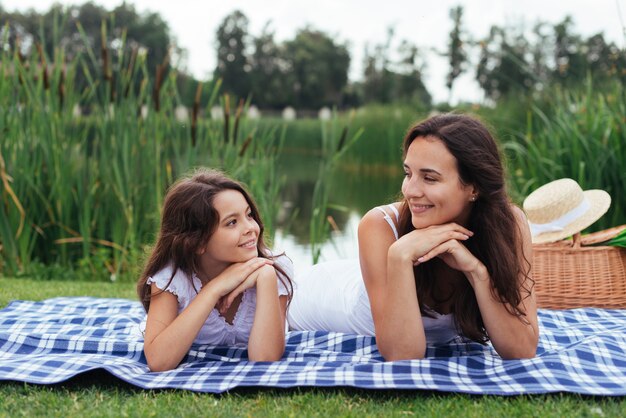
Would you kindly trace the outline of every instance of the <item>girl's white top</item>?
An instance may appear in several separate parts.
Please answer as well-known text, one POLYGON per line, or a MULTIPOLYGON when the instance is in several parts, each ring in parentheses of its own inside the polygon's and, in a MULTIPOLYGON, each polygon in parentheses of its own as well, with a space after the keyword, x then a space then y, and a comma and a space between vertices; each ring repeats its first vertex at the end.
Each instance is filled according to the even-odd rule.
MULTIPOLYGON (((194 340, 194 344, 234 346, 243 346, 247 345, 254 319, 256 304, 256 287, 244 290, 241 302, 235 315, 232 324, 228 323, 222 315, 214 308, 194 340)), ((193 301, 202 287, 200 279, 194 274, 191 278, 179 269, 168 286, 167 285, 172 275, 172 267, 168 265, 146 281, 148 285, 154 283, 158 288, 171 293, 178 298, 178 315, 193 301)), ((289 277, 293 277, 293 264, 287 256, 281 255, 274 260, 275 264, 279 265, 289 277)), ((277 278, 279 296, 287 295, 288 291, 286 286, 277 278)), ((145 331, 145 320, 140 324, 141 332, 145 331)), ((277 270, 277 276, 281 275, 277 270)))

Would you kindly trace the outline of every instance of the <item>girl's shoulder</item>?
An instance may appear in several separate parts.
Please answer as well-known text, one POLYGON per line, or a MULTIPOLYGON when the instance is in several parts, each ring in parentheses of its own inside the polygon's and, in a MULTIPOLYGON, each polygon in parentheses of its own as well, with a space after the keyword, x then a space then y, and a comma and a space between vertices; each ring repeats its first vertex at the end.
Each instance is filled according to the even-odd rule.
POLYGON ((147 279, 147 284, 149 285, 154 283, 159 289, 167 291, 181 297, 186 297, 193 293, 200 290, 201 284, 194 276, 190 277, 180 269, 176 270, 175 275, 174 273, 172 264, 168 264, 167 266, 160 270, 155 274, 147 279))
POLYGON ((287 295, 292 292, 290 292, 287 287, 287 283, 292 283, 295 276, 295 270, 293 262, 284 252, 276 252, 278 253, 271 252, 272 258, 273 256, 274 264, 281 269, 276 271, 278 282, 279 295, 287 295))

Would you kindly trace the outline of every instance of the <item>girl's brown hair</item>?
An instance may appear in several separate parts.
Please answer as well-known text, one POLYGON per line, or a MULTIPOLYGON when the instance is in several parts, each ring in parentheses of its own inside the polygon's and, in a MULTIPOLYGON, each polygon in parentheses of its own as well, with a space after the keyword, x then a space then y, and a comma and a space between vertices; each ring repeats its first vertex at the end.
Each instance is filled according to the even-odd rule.
MULTIPOLYGON (((170 187, 165 198, 159 233, 157 240, 137 284, 137 293, 146 311, 149 309, 151 293, 147 280, 169 264, 172 268, 172 275, 166 287, 170 284, 176 272, 180 269, 191 279, 193 273, 197 272, 199 268, 196 251, 207 243, 217 227, 219 220, 219 214, 213 206, 214 197, 222 191, 235 190, 242 194, 250 207, 252 216, 259 226, 260 230, 257 245, 259 257, 270 259, 275 258, 264 243, 264 227, 256 204, 242 184, 229 178, 220 171, 207 169, 199 169, 190 176, 180 179, 170 187)), ((291 300, 293 289, 291 279, 281 267, 275 263, 273 267, 277 270, 279 279, 289 291, 289 300, 291 300)))
MULTIPOLYGON (((524 276, 532 286, 532 281, 529 277, 530 265, 527 259, 522 267, 519 251, 521 247, 521 235, 506 190, 502 160, 497 144, 488 129, 478 120, 470 116, 458 114, 443 114, 432 117, 413 126, 406 135, 403 144, 404 158, 410 145, 416 138, 431 136, 440 139, 456 160, 460 181, 466 185, 474 185, 479 197, 473 202, 467 228, 477 233, 464 244, 487 268, 493 288, 510 313, 521 318, 526 314, 518 308, 523 298, 519 278, 524 276)), ((452 310, 457 326, 466 337, 479 342, 486 342, 488 338, 473 289, 467 280, 464 280, 452 297, 452 310)), ((426 314, 422 302, 424 294, 434 299, 436 283, 435 271, 443 262, 437 258, 414 268, 416 288, 422 313, 426 314)), ((412 224, 410 211, 404 198, 400 214, 399 227, 401 236, 415 229, 412 224)), ((524 293, 530 294, 530 289, 524 288, 524 293)))

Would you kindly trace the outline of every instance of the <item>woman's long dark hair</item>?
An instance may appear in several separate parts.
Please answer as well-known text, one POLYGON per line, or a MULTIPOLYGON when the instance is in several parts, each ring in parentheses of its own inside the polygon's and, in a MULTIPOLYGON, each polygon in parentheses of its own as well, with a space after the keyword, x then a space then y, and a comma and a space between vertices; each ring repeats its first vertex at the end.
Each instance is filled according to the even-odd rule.
MULTIPOLYGON (((467 228, 477 233, 466 244, 467 248, 486 266, 494 289, 511 314, 522 317, 526 314, 517 307, 526 296, 521 294, 520 277, 529 278, 530 262, 520 263, 521 234, 506 191, 502 160, 497 144, 488 129, 478 120, 463 114, 443 114, 432 117, 413 126, 406 135, 403 144, 404 158, 410 145, 416 138, 429 136, 439 138, 455 158, 461 182, 466 185, 474 185, 479 197, 473 202, 467 228)), ((473 289, 467 280, 463 280, 452 297, 452 310, 457 326, 466 337, 479 342, 486 342, 488 338, 473 289)), ((414 268, 416 286, 421 311, 426 314, 422 301, 425 294, 436 300, 436 269, 444 263, 437 258, 414 268)), ((399 228, 401 236, 415 229, 411 221, 411 214, 405 198, 400 213, 399 228)), ((530 294, 530 288, 524 288, 524 293, 530 294)))
MULTIPOLYGON (((169 264, 173 271, 167 287, 179 269, 185 273, 191 281, 192 274, 198 272, 199 268, 196 251, 207 243, 217 227, 219 220, 219 214, 214 207, 213 202, 216 195, 222 191, 233 190, 240 192, 246 200, 250 208, 252 216, 259 226, 260 230, 257 245, 259 257, 274 259, 264 242, 264 227, 254 200, 241 184, 229 178, 220 171, 207 169, 199 169, 190 177, 183 178, 172 185, 165 198, 159 234, 156 243, 140 277, 137 284, 137 293, 146 311, 149 309, 151 293, 147 280, 169 264)), ((274 267, 278 272, 279 279, 289 291, 289 301, 294 293, 291 279, 281 267, 274 263, 274 267)))

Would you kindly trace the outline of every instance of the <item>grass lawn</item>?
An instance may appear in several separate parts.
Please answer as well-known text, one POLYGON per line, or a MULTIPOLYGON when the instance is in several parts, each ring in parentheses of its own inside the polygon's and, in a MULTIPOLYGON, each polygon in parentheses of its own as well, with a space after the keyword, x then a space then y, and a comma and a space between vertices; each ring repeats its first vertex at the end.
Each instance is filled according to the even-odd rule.
MULTIPOLYGON (((242 389, 219 395, 169 390, 148 391, 131 386, 102 371, 79 376, 63 384, 42 386, 13 382, 0 382, 0 417, 29 416, 228 416, 391 416, 518 417, 623 417, 626 411, 626 398, 588 397, 571 394, 561 394, 507 397, 491 396, 475 396, 422 391, 364 390, 345 388, 300 388, 284 390, 264 389, 242 389)), ((0 308, 15 299, 38 300, 59 296, 85 296, 135 298, 133 283, 99 283, 0 278, 0 308)))

